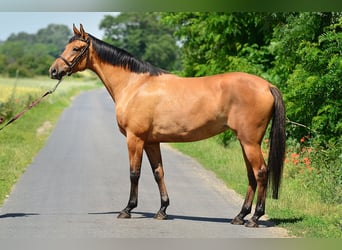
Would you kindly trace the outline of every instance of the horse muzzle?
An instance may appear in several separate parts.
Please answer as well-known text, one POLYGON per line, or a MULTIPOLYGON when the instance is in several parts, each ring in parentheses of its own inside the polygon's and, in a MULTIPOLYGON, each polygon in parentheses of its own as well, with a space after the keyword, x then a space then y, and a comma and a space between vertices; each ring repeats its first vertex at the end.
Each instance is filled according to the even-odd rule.
POLYGON ((59 69, 59 67, 55 64, 53 64, 50 68, 49 70, 50 76, 53 79, 61 80, 67 73, 64 69, 59 69))

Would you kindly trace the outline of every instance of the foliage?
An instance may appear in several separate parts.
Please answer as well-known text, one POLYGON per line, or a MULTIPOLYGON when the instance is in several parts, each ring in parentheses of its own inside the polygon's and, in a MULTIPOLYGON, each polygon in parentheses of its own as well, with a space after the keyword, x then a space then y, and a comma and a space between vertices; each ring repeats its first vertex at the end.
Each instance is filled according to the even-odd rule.
POLYGON ((235 141, 235 135, 233 131, 231 130, 227 130, 227 131, 218 135, 217 138, 220 143, 223 144, 224 147, 228 147, 231 142, 235 141))
POLYGON ((283 19, 283 14, 238 12, 239 13, 208 13, 202 12, 190 13, 170 13, 162 15, 164 22, 175 27, 176 31, 175 34, 180 40, 182 44, 182 51, 183 71, 186 76, 195 76, 210 75, 223 72, 239 70, 256 73, 260 73, 270 61, 268 53, 263 47, 268 43, 271 38, 272 30, 275 25, 283 19))
MULTIPOLYGON (((27 89, 20 91, 23 92, 25 91, 28 94, 24 97, 21 95, 20 97, 16 95, 16 88, 12 88, 11 93, 8 98, 4 101, 0 101, 0 119, 2 120, 6 120, 14 116, 15 113, 17 109, 22 109, 27 106, 36 98, 37 92, 35 89, 31 89, 25 88, 27 89)), ((2 86, 1 88, 3 92, 5 92, 10 89, 7 89, 2 86)), ((1 93, 2 96, 5 93, 1 93)))
POLYGON ((320 200, 322 203, 333 204, 342 204, 342 154, 341 150, 342 146, 342 140, 338 139, 335 143, 330 142, 328 149, 320 145, 314 140, 310 140, 309 138, 303 137, 297 142, 291 138, 288 143, 292 145, 287 151, 286 160, 286 167, 287 169, 285 177, 289 179, 295 179, 301 183, 302 183, 302 190, 314 194, 316 198, 320 200))
POLYGON ((308 176, 308 183, 313 183, 313 187, 319 195, 322 202, 330 204, 342 204, 342 154, 341 150, 342 146, 342 142, 341 138, 335 142, 330 142, 328 145, 329 150, 319 145, 317 146, 313 146, 314 152, 311 158, 313 163, 314 171, 313 175, 308 176))
MULTIPOLYGON (((341 110, 342 106, 341 100, 342 94, 342 90, 339 86, 341 82, 342 76, 342 13, 297 13, 289 16, 286 24, 278 26, 274 33, 274 37, 270 46, 275 57, 274 66, 269 73, 278 77, 273 77, 274 81, 283 91, 287 106, 287 114, 289 119, 306 125, 314 130, 316 138, 319 134, 321 141, 334 140, 342 134, 342 114, 341 110)), ((288 133, 298 139, 308 133, 302 127, 298 127, 288 133)))
POLYGON ((160 22, 160 13, 139 13, 129 12, 127 13, 121 13, 117 16, 106 15, 101 22, 99 27, 104 30, 104 40, 118 47, 126 50, 141 60, 147 61, 156 66, 170 71, 175 70, 179 70, 180 65, 178 60, 179 54, 179 49, 173 34, 173 29, 160 22))
POLYGON ((26 77, 32 77, 36 75, 46 75, 48 72, 49 66, 59 54, 70 37, 71 33, 67 26, 63 25, 50 24, 45 28, 41 29, 35 34, 29 34, 25 32, 21 32, 17 34, 13 34, 4 42, 0 44, 0 74, 12 77, 16 76, 18 70, 21 76, 26 77))

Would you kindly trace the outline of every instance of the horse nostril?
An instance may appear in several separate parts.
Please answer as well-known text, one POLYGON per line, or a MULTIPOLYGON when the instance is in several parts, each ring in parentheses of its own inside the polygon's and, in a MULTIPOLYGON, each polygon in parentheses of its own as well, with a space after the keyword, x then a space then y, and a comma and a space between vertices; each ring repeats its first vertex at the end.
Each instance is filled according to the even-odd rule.
POLYGON ((51 78, 56 78, 56 77, 58 73, 57 69, 55 68, 51 68, 50 70, 50 74, 51 78))

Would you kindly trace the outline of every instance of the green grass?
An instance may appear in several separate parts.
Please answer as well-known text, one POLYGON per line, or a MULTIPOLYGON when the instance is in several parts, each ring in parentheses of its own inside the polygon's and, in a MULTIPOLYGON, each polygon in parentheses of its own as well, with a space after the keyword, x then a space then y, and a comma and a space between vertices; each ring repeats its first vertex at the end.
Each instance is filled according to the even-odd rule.
MULTIPOLYGON (((290 178, 288 172, 290 168, 287 162, 284 171, 284 176, 280 193, 280 200, 274 200, 269 197, 266 202, 266 210, 267 216, 279 226, 287 228, 291 236, 311 238, 342 238, 342 204, 326 204, 321 202, 315 190, 310 189, 310 184, 303 183, 302 178, 290 178)), ((247 186, 247 179, 245 167, 240 146, 238 142, 234 141, 229 144, 227 148, 223 147, 218 141, 217 137, 193 143, 177 143, 171 144, 173 147, 186 154, 191 156, 201 163, 206 168, 216 173, 217 177, 223 180, 228 187, 235 190, 244 197, 247 186)))
MULTIPOLYGON (((1 131, 0 132, 0 205, 2 205, 6 197, 10 193, 11 189, 42 147, 61 113, 71 103, 72 97, 79 93, 80 91, 94 88, 98 86, 97 80, 89 80, 68 78, 63 81, 55 93, 46 97, 42 102, 32 109, 19 119, 1 131)), ((19 79, 17 82, 17 87, 25 86, 34 90, 40 89, 39 95, 34 91, 36 98, 57 83, 47 78, 35 78, 33 79, 19 79)), ((11 86, 11 81, 13 85, 14 79, 0 78, 0 93, 3 86, 11 86)), ((13 107, 18 113, 23 107, 13 107)))

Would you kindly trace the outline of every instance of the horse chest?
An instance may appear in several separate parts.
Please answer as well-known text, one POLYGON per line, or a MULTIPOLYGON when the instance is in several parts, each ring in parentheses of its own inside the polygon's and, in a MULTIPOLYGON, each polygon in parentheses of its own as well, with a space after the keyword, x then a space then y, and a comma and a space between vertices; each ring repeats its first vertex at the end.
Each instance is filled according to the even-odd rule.
POLYGON ((150 120, 149 112, 147 111, 145 112, 143 108, 138 106, 130 107, 132 106, 123 105, 125 106, 120 105, 116 107, 116 117, 118 125, 122 133, 126 134, 128 131, 134 134, 139 135, 146 134, 146 133, 149 129, 151 121, 150 120))

